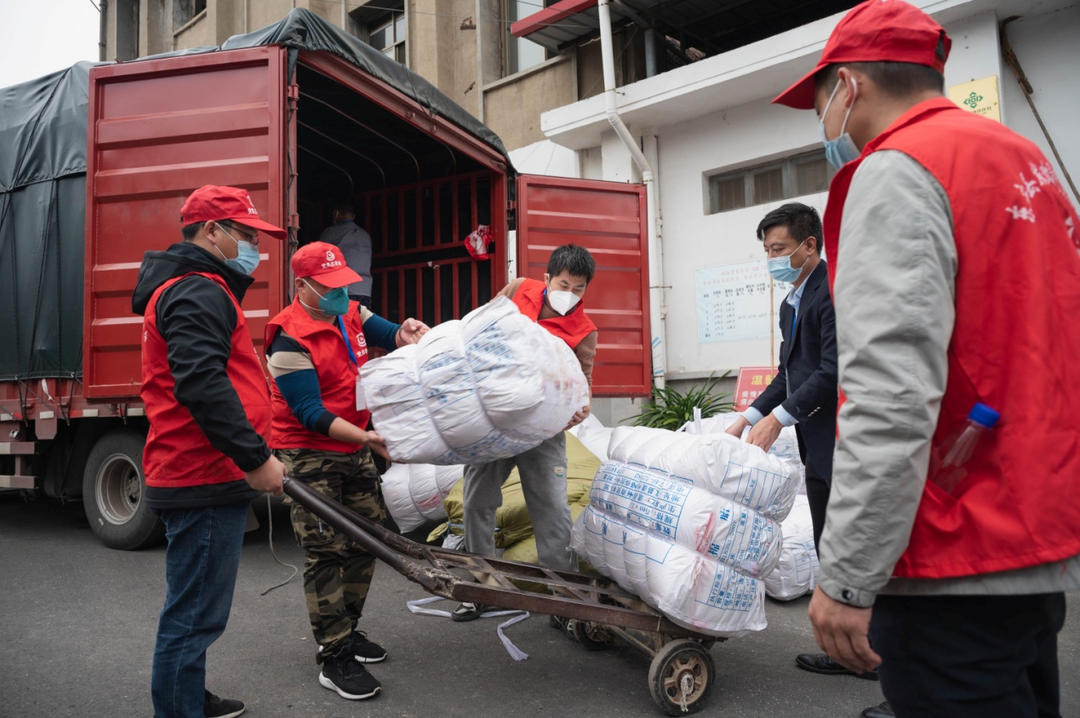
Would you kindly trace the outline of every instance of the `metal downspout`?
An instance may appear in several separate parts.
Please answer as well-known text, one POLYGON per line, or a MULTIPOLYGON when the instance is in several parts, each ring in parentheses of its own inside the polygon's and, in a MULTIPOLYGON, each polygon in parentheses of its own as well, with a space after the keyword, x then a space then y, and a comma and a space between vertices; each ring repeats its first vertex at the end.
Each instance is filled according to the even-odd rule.
POLYGON ((609 122, 630 153, 642 174, 642 180, 646 188, 650 297, 650 325, 653 383, 658 388, 664 388, 666 369, 666 322, 663 306, 663 272, 661 239, 658 229, 657 185, 652 166, 619 115, 617 105, 610 6, 611 0, 598 0, 598 16, 600 27, 606 115, 609 122))
POLYGON ((108 22, 107 18, 108 8, 108 0, 101 0, 99 4, 99 61, 103 62, 107 61, 107 34, 108 22))

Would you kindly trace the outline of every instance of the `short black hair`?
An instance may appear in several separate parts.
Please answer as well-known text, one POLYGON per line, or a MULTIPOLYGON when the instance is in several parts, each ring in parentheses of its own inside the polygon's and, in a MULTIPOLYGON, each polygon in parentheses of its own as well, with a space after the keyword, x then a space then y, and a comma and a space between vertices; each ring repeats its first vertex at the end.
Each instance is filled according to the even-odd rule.
POLYGON ((792 238, 801 244, 809 237, 814 237, 816 241, 815 252, 821 254, 822 242, 822 225, 820 217, 816 209, 802 203, 795 202, 785 204, 778 208, 771 211, 762 219, 757 228, 757 238, 763 242, 766 232, 774 227, 781 226, 785 228, 792 238))
POLYGON ((183 241, 188 242, 192 242, 197 236, 200 230, 205 224, 205 222, 197 222, 183 226, 181 230, 183 241))
POLYGON ((846 67, 863 72, 885 93, 893 97, 904 97, 926 91, 934 91, 944 94, 944 76, 933 68, 926 65, 900 62, 852 62, 830 64, 815 75, 815 88, 819 90, 823 87, 833 87, 838 79, 838 71, 840 67, 846 67))
POLYGON ((339 198, 333 201, 332 207, 333 211, 346 215, 351 215, 355 216, 355 202, 350 198, 339 198))
POLYGON ((568 244, 556 248, 552 253, 547 266, 547 275, 554 277, 566 271, 572 276, 586 278, 587 283, 592 281, 595 274, 596 263, 588 250, 580 246, 568 244))

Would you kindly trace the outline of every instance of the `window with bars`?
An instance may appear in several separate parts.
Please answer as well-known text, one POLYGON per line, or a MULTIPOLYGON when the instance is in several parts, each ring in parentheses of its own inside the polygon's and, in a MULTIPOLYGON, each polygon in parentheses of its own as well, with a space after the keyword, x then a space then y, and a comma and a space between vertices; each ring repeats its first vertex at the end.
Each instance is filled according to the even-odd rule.
POLYGON ((822 150, 712 176, 708 178, 709 194, 708 214, 720 213, 826 191, 833 172, 822 150))

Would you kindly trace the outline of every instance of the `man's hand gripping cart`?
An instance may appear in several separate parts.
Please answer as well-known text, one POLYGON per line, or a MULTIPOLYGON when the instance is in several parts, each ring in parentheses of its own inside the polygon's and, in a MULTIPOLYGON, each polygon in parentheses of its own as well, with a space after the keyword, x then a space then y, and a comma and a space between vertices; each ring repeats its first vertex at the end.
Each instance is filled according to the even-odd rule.
POLYGON ((608 579, 573 571, 557 571, 533 565, 419 544, 393 532, 316 493, 301 482, 285 478, 285 493, 427 592, 448 599, 551 615, 587 650, 602 650, 617 641, 636 648, 651 658, 647 684, 654 702, 667 714, 675 716, 697 712, 703 708, 715 682, 715 666, 709 651, 715 642, 724 639, 698 633, 678 625, 608 579), (546 586, 552 594, 525 591, 514 584, 514 580, 546 586), (452 572, 456 569, 467 572, 468 577, 452 572))

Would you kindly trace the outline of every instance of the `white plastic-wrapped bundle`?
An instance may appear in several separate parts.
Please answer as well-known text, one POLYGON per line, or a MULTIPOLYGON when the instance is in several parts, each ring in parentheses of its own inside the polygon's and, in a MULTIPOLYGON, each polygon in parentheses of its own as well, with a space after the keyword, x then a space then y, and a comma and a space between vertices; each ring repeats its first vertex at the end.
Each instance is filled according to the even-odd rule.
POLYGON ((682 481, 640 466, 606 461, 593 479, 590 495, 591 505, 615 516, 627 524, 656 533, 679 545, 715 559, 752 577, 768 574, 776 566, 783 543, 777 523, 754 510, 682 481))
POLYGON ((575 524, 572 535, 572 547, 594 567, 681 625, 715 636, 736 636, 764 629, 767 625, 764 609, 764 588, 761 582, 715 560, 673 543, 655 534, 638 529, 590 505, 575 524))
POLYGON ((388 510, 402 532, 407 532, 419 527, 427 521, 444 521, 448 518, 442 501, 463 475, 463 467, 459 465, 439 466, 428 464, 402 464, 394 463, 382 477, 382 493, 388 510))
POLYGON ((801 466, 793 461, 776 457, 735 437, 722 433, 703 434, 699 435, 640 427, 617 427, 613 432, 608 451, 610 460, 631 464, 637 464, 685 481, 778 520, 782 520, 789 512, 801 482, 801 466))
POLYGON ((573 435, 594 455, 602 461, 607 461, 607 449, 613 429, 604 426, 594 415, 590 414, 583 422, 568 430, 573 435))
POLYGON ((501 296, 457 321, 450 321, 433 328, 419 342, 369 362, 361 368, 363 390, 375 424, 394 460, 401 463, 474 464, 514 456, 534 447, 562 430, 575 412, 588 403, 589 388, 574 352, 561 340, 521 314, 511 300, 501 296))
POLYGON ((782 522, 783 545, 777 566, 773 571, 763 576, 762 580, 768 595, 778 600, 793 600, 815 589, 818 566, 818 559, 813 540, 813 525, 808 501, 805 496, 799 496, 787 518, 782 522))
MULTIPOLYGON (((697 421, 689 421, 679 430, 687 433, 694 434, 723 433, 743 415, 737 412, 732 412, 717 415, 697 421)), ((788 459, 801 463, 801 458, 798 447, 798 441, 794 426, 783 428, 770 450, 770 454, 779 458, 788 459)), ((747 427, 743 432, 741 438, 745 441, 751 427, 747 427)))

